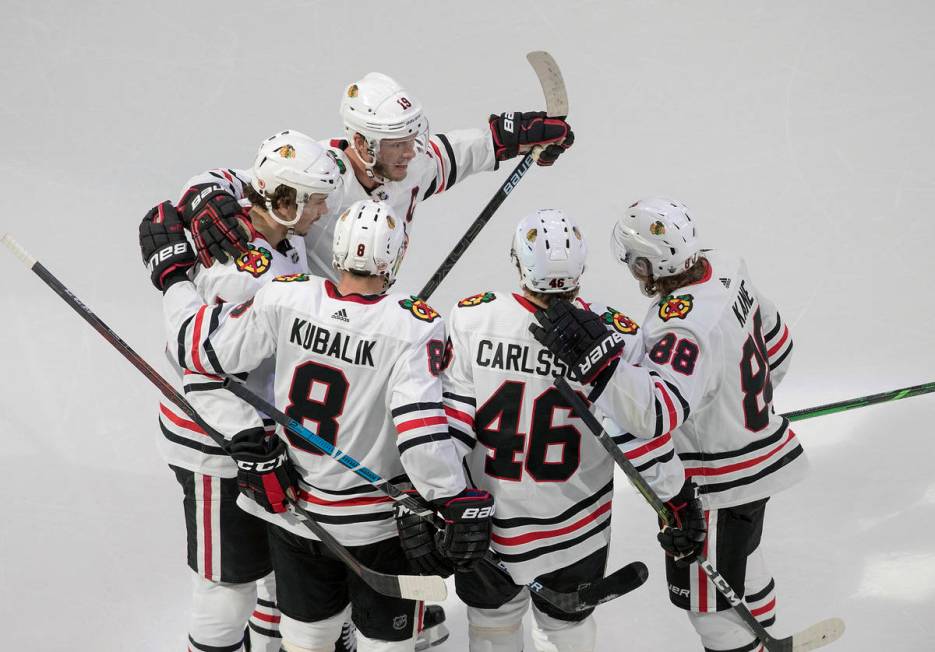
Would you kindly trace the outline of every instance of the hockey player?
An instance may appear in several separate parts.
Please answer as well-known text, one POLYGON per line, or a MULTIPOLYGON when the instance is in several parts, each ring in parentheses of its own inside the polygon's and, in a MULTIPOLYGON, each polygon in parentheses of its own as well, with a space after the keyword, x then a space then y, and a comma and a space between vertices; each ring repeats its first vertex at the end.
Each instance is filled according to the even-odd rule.
MULTIPOLYGON (((537 163, 550 166, 575 140, 567 121, 560 117, 548 117, 542 112, 509 112, 489 116, 487 128, 459 130, 429 136, 428 124, 420 102, 397 82, 384 74, 372 72, 346 87, 339 105, 346 138, 326 142, 341 167, 345 190, 342 203, 332 215, 313 226, 306 239, 309 264, 312 273, 336 280, 330 249, 336 216, 354 202, 366 198, 385 200, 405 223, 409 236, 416 206, 421 201, 440 194, 474 173, 497 169, 499 163, 526 152, 538 145, 544 146, 537 163)), ((223 196, 209 185, 195 186, 180 207, 185 225, 190 226, 200 257, 225 260, 229 254, 237 257, 245 246, 246 231, 238 228, 239 216, 223 196)))
MULTIPOLYGON (((473 573, 456 573, 457 595, 468 605, 470 652, 519 652, 524 648, 522 621, 530 603, 530 593, 523 585, 534 580, 557 590, 570 591, 604 576, 609 542, 614 463, 552 384, 556 376, 567 375, 568 365, 537 343, 528 330, 535 312, 546 308, 556 299, 573 300, 578 306, 595 310, 610 333, 627 342, 626 355, 636 361, 642 352, 638 325, 621 312, 576 298, 585 264, 586 246, 578 227, 560 210, 539 210, 521 219, 513 233, 511 256, 519 274, 519 292, 486 291, 458 301, 451 313, 444 399, 453 434, 465 450, 469 481, 493 494, 497 504, 491 544, 508 569, 511 579, 487 566, 478 566, 473 573)), ((533 594, 533 639, 536 650, 554 652, 591 652, 595 647, 596 626, 590 611, 568 615, 533 594)), ((683 474, 668 434, 634 436, 615 429, 615 439, 665 500, 676 495, 684 483, 683 474)), ((401 533, 411 555, 419 555, 420 523, 409 516, 399 519, 401 533)))
MULTIPOLYGON (((644 294, 654 298, 642 329, 646 352, 637 366, 622 361, 611 373, 595 404, 636 435, 646 436, 670 431, 689 478, 698 483, 709 533, 702 551, 765 627, 775 622, 774 581, 767 570, 760 544, 766 503, 770 496, 800 480, 808 468, 802 448, 787 420, 772 410, 773 391, 788 369, 792 339, 774 304, 754 286, 741 259, 716 251, 700 249, 694 223, 683 203, 655 197, 634 203, 615 224, 612 241, 615 254, 637 279, 644 294)), ((667 560, 667 577, 671 602, 686 611, 706 650, 742 652, 763 649, 696 563, 686 568, 667 560)), ((593 361, 603 356, 593 348, 601 339, 588 334, 591 316, 566 303, 550 307, 538 336, 560 359, 576 367, 591 353, 593 361)))
MULTIPOLYGON (((193 651, 240 650, 248 617, 252 651, 276 652, 280 649, 279 619, 265 522, 237 508, 237 467, 233 460, 210 440, 200 428, 168 402, 160 403, 161 448, 183 489, 189 567, 194 571, 189 646, 193 651)), ((298 132, 284 131, 261 143, 252 172, 236 175, 216 173, 237 192, 231 200, 248 198, 252 205, 243 212, 253 235, 246 252, 228 263, 194 267, 193 281, 200 300, 210 305, 225 301, 239 303, 248 300, 275 276, 306 272, 303 234, 326 211, 326 198, 340 188, 341 178, 336 163, 317 142, 298 132)), ((185 370, 183 384, 188 400, 217 430, 232 438, 240 432, 272 433, 273 422, 262 418, 233 394, 221 389, 218 376, 185 370)), ((164 224, 166 212, 175 210, 168 203, 153 209, 144 224, 144 255, 162 248, 150 226, 164 224)), ((271 400, 272 362, 266 362, 245 381, 250 388, 271 400)), ((179 271, 168 260, 156 261, 151 271, 154 284, 162 289, 167 275, 179 271)))
MULTIPOLYGON (((404 227, 386 203, 366 199, 353 205, 339 220, 334 243, 334 265, 341 270, 339 284, 302 274, 278 277, 244 304, 205 306, 185 276, 170 269, 194 259, 183 234, 166 227, 168 272, 163 277, 165 316, 184 367, 208 374, 234 374, 251 371, 268 358, 274 358, 274 403, 295 419, 314 423, 319 435, 334 442, 381 476, 393 479, 406 474, 421 495, 435 504, 447 524, 437 543, 442 556, 468 566, 485 553, 489 536, 489 516, 492 501, 488 493, 467 489, 441 403, 441 371, 444 349, 444 328, 438 314, 419 299, 387 293, 403 257, 404 227)), ((239 467, 240 507, 282 526, 271 529, 270 544, 275 572, 284 648, 290 652, 330 652, 349 612, 358 628, 357 641, 361 652, 412 651, 416 602, 377 595, 298 524, 270 514, 284 512, 288 501, 295 500, 364 563, 382 572, 408 572, 408 562, 400 547, 389 498, 288 432, 285 440, 266 441, 258 431, 234 435, 229 448, 239 467)))

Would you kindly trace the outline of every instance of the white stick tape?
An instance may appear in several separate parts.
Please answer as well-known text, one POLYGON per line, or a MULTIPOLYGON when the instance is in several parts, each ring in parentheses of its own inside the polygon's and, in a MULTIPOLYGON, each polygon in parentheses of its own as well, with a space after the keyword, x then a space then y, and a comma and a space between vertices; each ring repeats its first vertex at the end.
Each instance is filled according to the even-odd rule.
POLYGON ((0 240, 10 249, 12 253, 24 263, 27 267, 32 268, 37 261, 9 234, 4 234, 0 240))

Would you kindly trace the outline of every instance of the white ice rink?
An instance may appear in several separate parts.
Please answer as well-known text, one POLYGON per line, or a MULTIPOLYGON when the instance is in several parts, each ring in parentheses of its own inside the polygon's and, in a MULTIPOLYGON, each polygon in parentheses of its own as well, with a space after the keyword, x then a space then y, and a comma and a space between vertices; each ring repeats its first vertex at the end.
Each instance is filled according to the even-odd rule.
MULTIPOLYGON (((592 249, 583 292, 642 318, 646 302, 609 253, 608 234, 617 208, 648 194, 669 193, 691 206, 705 244, 744 254, 757 285, 778 303, 796 338, 792 369, 776 395, 777 410, 784 411, 934 380, 935 108, 935 5, 903 0, 532 2, 347 2, 161 0, 157 2, 1 0, 0 16, 0 232, 9 231, 132 346, 152 362, 161 361, 160 303, 140 262, 136 226, 148 207, 175 194, 188 175, 213 166, 248 167, 259 141, 277 130, 294 128, 323 138, 341 133, 337 106, 344 85, 373 69, 395 76, 423 101, 434 131, 483 126, 490 112, 543 109, 540 89, 523 55, 534 48, 551 50, 566 75, 576 146, 551 169, 532 169, 431 300, 444 313, 458 297, 515 283, 508 257, 510 230, 522 213, 538 207, 563 207, 581 222, 592 249)), ((156 390, 13 256, 0 254, 0 651, 183 651, 189 598, 179 486, 156 452, 156 390)), ((932 471, 935 397, 927 396, 802 422, 795 427, 814 465, 810 479, 769 502, 765 541, 779 596, 778 633, 785 634, 831 615, 845 618, 848 629, 834 651, 935 651, 935 475, 932 471)), ((615 508, 612 566, 641 558, 651 570, 645 587, 597 610, 601 652, 700 650, 686 617, 668 603, 652 513, 620 477, 615 508)), ((417 210, 413 246, 397 286, 417 291, 497 187, 504 169, 465 181, 417 210)), ((467 650, 463 608, 452 598, 446 604, 453 637, 438 652, 467 650)))

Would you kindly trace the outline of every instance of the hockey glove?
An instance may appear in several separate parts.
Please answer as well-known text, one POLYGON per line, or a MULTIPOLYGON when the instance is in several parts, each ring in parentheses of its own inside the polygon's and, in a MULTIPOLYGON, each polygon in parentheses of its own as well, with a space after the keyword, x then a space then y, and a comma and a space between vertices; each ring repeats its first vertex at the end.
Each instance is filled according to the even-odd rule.
POLYGON ((450 498, 437 500, 434 504, 445 524, 444 529, 437 532, 435 536, 435 543, 440 553, 455 564, 459 571, 467 571, 484 556, 489 548, 491 532, 491 523, 494 510, 493 497, 486 491, 475 489, 466 489, 458 495, 450 498))
POLYGON ((289 502, 295 501, 298 475, 288 454, 285 444, 276 436, 268 443, 266 434, 263 428, 253 428, 234 436, 228 448, 230 454, 238 466, 238 489, 270 513, 284 513, 289 502))
POLYGON ((185 234, 181 220, 174 206, 170 202, 166 201, 149 210, 139 225, 139 241, 143 262, 147 265, 153 285, 163 292, 176 282, 187 279, 187 271, 195 264, 195 256, 185 234))
POLYGON ((489 116, 489 124, 492 136, 496 160, 503 161, 515 157, 520 153, 539 145, 545 147, 538 161, 539 165, 551 165, 562 152, 573 144, 574 138, 568 123, 562 117, 548 117, 545 112, 508 112, 489 116))
POLYGON ((671 525, 665 525, 656 537, 667 555, 674 557, 676 566, 689 566, 702 551, 707 529, 703 508, 699 497, 697 488, 691 480, 686 480, 682 488, 677 495, 665 503, 671 515, 671 525))
POLYGON ((231 256, 235 259, 247 251, 247 243, 255 237, 256 233, 247 215, 249 211, 240 205, 235 198, 219 186, 210 184, 199 184, 186 190, 179 204, 179 210, 185 225, 191 232, 198 255, 199 262, 205 267, 210 267, 213 259, 225 264, 231 256))
MULTIPOLYGON (((441 555, 435 544, 435 537, 438 531, 430 522, 419 517, 402 504, 396 503, 394 507, 395 518, 401 546, 414 572, 423 575, 436 575, 444 578, 450 576, 454 571, 454 566, 449 559, 441 555)), ((415 496, 415 492, 409 491, 405 493, 415 496)))
POLYGON ((570 367, 576 380, 584 384, 590 384, 596 382, 601 374, 610 364, 621 356, 625 343, 623 336, 615 331, 609 331, 600 317, 590 311, 577 307, 565 300, 554 300, 547 310, 539 310, 535 316, 540 325, 531 324, 529 328, 534 338, 570 367))

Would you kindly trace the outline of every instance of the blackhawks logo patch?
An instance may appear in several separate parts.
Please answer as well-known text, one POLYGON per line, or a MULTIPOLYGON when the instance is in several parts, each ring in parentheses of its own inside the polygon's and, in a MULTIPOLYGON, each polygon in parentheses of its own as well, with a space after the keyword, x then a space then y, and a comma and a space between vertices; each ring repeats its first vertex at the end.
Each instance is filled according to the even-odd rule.
POLYGON ((250 273, 253 277, 258 277, 265 273, 270 268, 271 254, 267 249, 248 244, 248 251, 236 259, 235 263, 239 271, 244 271, 250 273))
POLYGON ((411 312, 414 317, 422 321, 431 322, 440 317, 439 313, 436 311, 424 301, 412 295, 409 299, 400 300, 399 305, 403 308, 411 312))
POLYGON ((300 273, 301 274, 293 274, 276 276, 273 280, 275 282, 302 282, 309 281, 310 279, 309 275, 300 273))
POLYGON ((473 307, 485 303, 489 303, 497 299, 494 293, 489 291, 467 297, 460 300, 457 304, 458 307, 473 307))
POLYGON ((601 316, 604 322, 612 327, 619 332, 625 334, 635 334, 639 329, 638 324, 626 315, 609 306, 606 311, 601 316))
POLYGON ((689 294, 675 296, 670 295, 662 299, 659 304, 659 316, 664 322, 674 318, 684 319, 689 314, 693 307, 693 296, 689 294))

